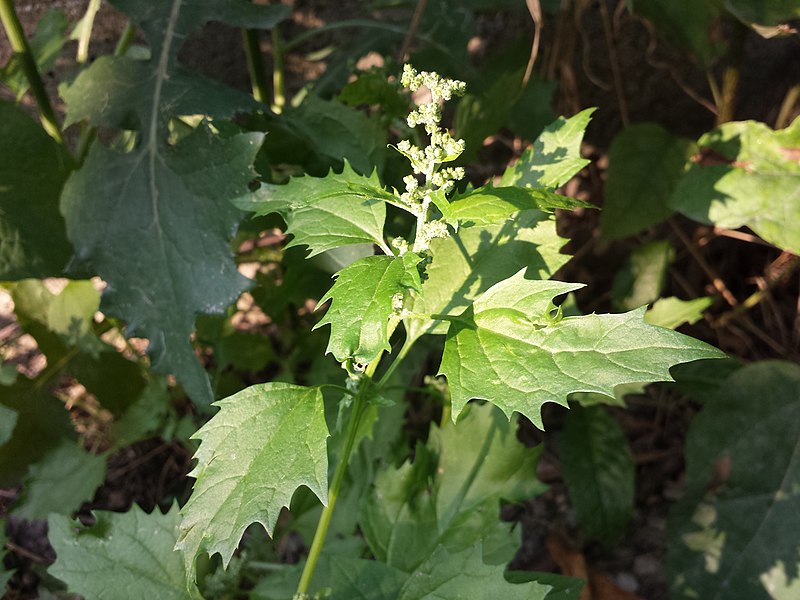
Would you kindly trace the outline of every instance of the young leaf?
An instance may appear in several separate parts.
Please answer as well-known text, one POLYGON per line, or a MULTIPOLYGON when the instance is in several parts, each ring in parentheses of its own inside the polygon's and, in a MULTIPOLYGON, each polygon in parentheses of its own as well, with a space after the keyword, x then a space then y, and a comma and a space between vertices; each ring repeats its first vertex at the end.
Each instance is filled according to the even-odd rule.
POLYGON ((696 147, 690 140, 674 136, 659 125, 648 123, 629 126, 613 140, 609 153, 609 164, 605 186, 605 195, 601 217, 601 230, 604 238, 611 240, 620 239, 637 233, 664 220, 672 214, 674 210, 667 203, 684 170, 685 164, 696 147))
POLYGON ((79 509, 82 503, 92 499, 96 490, 104 482, 106 467, 106 459, 102 456, 90 454, 73 441, 64 440, 61 444, 46 454, 41 461, 31 466, 23 483, 22 494, 12 513, 16 517, 27 519, 45 519, 51 513, 68 515, 79 509))
POLYGON ((369 364, 383 351, 390 351, 388 326, 390 317, 393 313, 393 298, 395 294, 402 294, 407 290, 421 291, 420 276, 416 266, 420 259, 418 255, 408 252, 401 257, 373 256, 362 258, 339 272, 333 286, 320 300, 320 304, 332 299, 330 307, 314 329, 330 323, 331 331, 327 352, 332 353, 339 363, 351 359, 358 363, 369 364))
POLYGON ((669 204, 690 218, 728 228, 749 227, 765 240, 781 248, 800 253, 800 179, 800 117, 786 129, 775 132, 762 123, 752 121, 727 123, 699 139, 700 152, 675 190, 669 204))
POLYGON ((526 280, 521 272, 492 287, 479 298, 460 316, 451 320, 440 370, 448 379, 452 402, 452 416, 455 421, 470 398, 487 399, 498 406, 509 416, 517 410, 541 428, 540 407, 548 400, 565 404, 567 395, 573 392, 592 391, 613 395, 614 386, 625 383, 661 381, 670 381, 669 367, 675 364, 705 358, 723 357, 724 353, 704 343, 671 331, 647 325, 643 320, 644 308, 623 314, 591 315, 559 319, 552 316, 554 297, 579 288, 581 284, 526 280))
POLYGON ((101 598, 109 600, 129 600, 155 598, 167 600, 199 599, 200 595, 192 581, 187 584, 187 576, 179 553, 174 550, 178 524, 180 519, 177 504, 165 515, 156 510, 148 515, 134 504, 130 511, 122 514, 102 511, 95 512, 96 522, 92 527, 82 527, 65 516, 52 514, 48 520, 49 540, 57 555, 55 563, 48 568, 48 573, 66 583, 69 592, 88 598, 101 598))
POLYGON ((279 186, 265 184, 249 198, 236 204, 244 210, 255 212, 259 216, 275 213, 280 214, 287 224, 287 232, 294 236, 288 247, 303 245, 309 246, 311 256, 342 246, 367 243, 386 248, 383 233, 386 211, 384 202, 379 199, 388 193, 382 190, 376 174, 366 177, 358 175, 346 161, 341 174, 332 171, 324 178, 305 176, 291 179, 288 184, 279 186))
POLYGON ((798 588, 797 575, 800 564, 796 532, 800 530, 800 395, 800 367, 788 362, 768 361, 748 365, 734 372, 704 403, 703 411, 692 422, 687 441, 686 494, 670 513, 667 563, 673 598, 701 598, 711 600, 749 600, 757 598, 795 598, 798 588))
POLYGON ((57 143, 36 123, 19 108, 9 103, 0 101, 0 154, 3 158, 0 168, 0 270, 0 280, 16 280, 33 277, 38 278, 62 275, 64 268, 72 253, 72 247, 67 238, 64 220, 58 210, 58 200, 64 183, 73 167, 71 159, 63 146, 57 143))
POLYGON ((198 463, 190 475, 197 479, 192 496, 182 510, 181 534, 176 547, 184 552, 185 569, 193 581, 195 574, 195 558, 202 552, 221 554, 223 565, 227 566, 246 528, 253 523, 261 523, 271 535, 282 508, 288 506, 293 493, 301 485, 307 486, 323 503, 327 502, 327 459, 326 442, 328 432, 325 420, 322 394, 319 388, 308 388, 282 383, 268 383, 254 386, 216 403, 221 410, 193 436, 202 441, 195 455, 198 463))
POLYGON ((647 323, 660 327, 674 329, 685 323, 692 324, 703 318, 703 312, 714 303, 713 297, 702 297, 689 300, 684 300, 674 297, 667 297, 658 299, 645 314, 644 318, 647 323))
POLYGON ((582 531, 591 538, 606 542, 614 541, 622 535, 633 513, 635 467, 628 443, 620 427, 611 415, 600 406, 586 408, 575 404, 568 413, 559 446, 564 479, 582 531))
POLYGON ((594 205, 553 192, 545 188, 495 187, 488 185, 454 198, 450 205, 450 217, 460 220, 462 226, 485 226, 500 223, 509 219, 515 214, 523 210, 540 210, 553 213, 556 209, 595 208, 594 205))
POLYGON ((500 186, 542 187, 555 188, 562 186, 591 161, 580 157, 580 147, 585 130, 595 109, 587 109, 568 119, 562 117, 545 128, 531 147, 524 152, 518 163, 508 168, 501 178, 500 186))

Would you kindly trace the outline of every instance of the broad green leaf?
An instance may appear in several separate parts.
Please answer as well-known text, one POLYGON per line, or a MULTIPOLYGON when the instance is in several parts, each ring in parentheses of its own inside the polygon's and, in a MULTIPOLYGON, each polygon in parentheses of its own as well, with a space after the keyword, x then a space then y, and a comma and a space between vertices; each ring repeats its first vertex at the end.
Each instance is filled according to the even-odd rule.
POLYGON ((453 419, 457 419, 470 398, 486 399, 499 406, 508 417, 516 410, 542 428, 540 410, 543 403, 550 401, 565 404, 567 395, 573 392, 592 391, 613 396, 614 386, 624 383, 670 381, 669 367, 678 363, 725 356, 722 352, 704 343, 671 331, 646 324, 643 320, 644 309, 618 314, 560 318, 553 314, 553 298, 579 288, 581 284, 526 280, 521 272, 492 287, 479 298, 460 316, 452 319, 448 332, 440 372, 446 376, 450 387, 453 419))
POLYGON ((668 297, 658 299, 645 314, 644 319, 649 324, 670 329, 674 329, 684 323, 693 324, 703 318, 703 312, 711 306, 715 300, 711 297, 702 297, 690 300, 684 300, 674 297, 668 297))
POLYGON ((127 409, 118 420, 114 421, 113 426, 114 448, 121 448, 147 438, 156 434, 164 423, 169 411, 170 402, 165 379, 155 377, 127 409))
POLYGON ((674 136, 657 124, 644 123, 630 126, 614 138, 609 153, 609 163, 604 191, 603 210, 601 214, 601 229, 603 237, 609 240, 619 239, 633 235, 664 220, 672 214, 673 210, 668 204, 669 199, 684 171, 684 167, 691 154, 696 150, 695 144, 689 140, 674 136))
POLYGON ((556 209, 595 208, 594 205, 556 193, 544 188, 502 187, 495 187, 488 185, 454 198, 450 205, 451 217, 459 220, 462 226, 486 226, 504 222, 523 210, 540 210, 553 213, 556 209))
POLYGON ((423 293, 415 298, 410 310, 419 316, 406 320, 406 327, 410 337, 415 339, 425 333, 445 334, 448 324, 423 317, 432 314, 458 314, 487 289, 525 267, 531 277, 547 279, 571 258, 559 251, 566 241, 557 235, 555 221, 539 211, 525 211, 512 221, 487 227, 462 228, 447 239, 435 239, 430 246, 434 261, 425 268, 427 277, 423 283, 423 293))
MULTIPOLYGON (((55 9, 48 9, 41 17, 32 36, 27 41, 39 72, 44 73, 52 69, 66 41, 66 33, 69 23, 63 10, 55 9)), ((17 103, 21 100, 29 88, 28 80, 25 74, 20 55, 14 54, 0 71, 0 83, 9 87, 16 97, 17 103)))
POLYGON ((187 583, 187 577, 180 553, 173 549, 180 519, 177 504, 165 515, 156 510, 150 514, 144 513, 136 504, 128 513, 95 512, 96 523, 89 527, 84 527, 66 517, 54 514, 48 519, 49 539, 56 553, 56 562, 48 568, 48 573, 66 583, 69 592, 88 598, 102 598, 106 600, 175 600, 200 599, 199 593, 192 582, 187 583))
POLYGON ((390 351, 389 336, 389 319, 394 314, 393 303, 394 294, 405 294, 407 290, 421 291, 421 284, 417 264, 420 260, 420 256, 409 252, 401 257, 371 256, 358 260, 338 273, 334 285, 320 300, 320 304, 332 300, 323 318, 317 323, 316 328, 329 324, 331 328, 330 338, 327 350, 341 363, 351 358, 355 363, 367 364, 371 362, 383 351, 390 351))
POLYGON ((506 600, 544 600, 552 588, 536 582, 518 584, 509 583, 504 577, 505 566, 499 565, 485 565, 481 558, 482 551, 480 545, 454 552, 441 545, 409 578, 398 596, 398 600, 460 600, 470 598, 494 598, 506 600))
POLYGON ((628 6, 630 10, 651 20, 661 32, 677 46, 690 52, 702 67, 710 67, 724 52, 725 44, 716 40, 712 33, 712 29, 723 14, 723 0, 707 0, 699 2, 695 0, 628 0, 628 6))
POLYGON ((259 216, 275 213, 280 214, 287 224, 287 232, 294 236, 288 247, 306 244, 310 250, 310 256, 342 246, 368 243, 386 247, 383 237, 383 230, 386 214, 385 203, 380 199, 386 192, 382 190, 376 174, 366 177, 358 175, 346 161, 341 174, 331 171, 326 177, 320 178, 305 176, 291 179, 288 184, 279 186, 265 184, 253 196, 236 204, 244 210, 255 212, 259 216))
POLYGON ((73 441, 64 440, 61 444, 46 454, 41 461, 31 466, 23 482, 22 493, 12 513, 16 517, 27 519, 45 519, 51 513, 68 515, 78 510, 83 503, 92 499, 96 490, 104 482, 106 467, 106 460, 104 456, 90 454, 73 441))
POLYGON ((323 503, 327 503, 327 459, 326 442, 328 431, 325 422, 322 394, 319 388, 308 388, 282 383, 268 383, 254 386, 216 403, 221 410, 192 437, 202 440, 195 456, 198 462, 190 476, 197 478, 192 495, 182 510, 181 535, 176 547, 183 551, 186 570, 192 580, 195 576, 195 558, 202 552, 221 555, 223 563, 226 567, 246 528, 253 523, 260 523, 271 536, 281 509, 289 505, 293 493, 301 485, 307 486, 323 503))
POLYGON ((774 26, 785 24, 800 17, 800 5, 794 0, 725 0, 725 7, 738 18, 749 25, 774 26))
POLYGON ((545 128, 530 148, 525 151, 518 162, 506 170, 501 179, 499 186, 543 187, 556 188, 562 186, 591 161, 580 157, 580 147, 585 130, 595 109, 587 109, 568 119, 561 117, 545 128))
POLYGON ((389 80, 388 74, 382 70, 371 70, 359 73, 356 79, 344 86, 338 96, 338 100, 351 107, 380 105, 382 114, 390 118, 398 118, 407 116, 409 108, 409 102, 408 97, 400 92, 399 82, 389 80))
POLYGON ((666 284, 669 267, 673 260, 675 253, 669 241, 664 240, 647 242, 636 249, 616 275, 612 287, 612 303, 615 310, 630 310, 656 301, 660 296, 666 284))
POLYGON ((53 397, 41 381, 36 382, 20 378, 14 385, 0 388, 0 405, 15 412, 17 420, 11 436, 0 448, 0 487, 16 486, 30 464, 37 462, 51 449, 56 447, 65 439, 74 439, 74 431, 71 425, 68 412, 60 401, 53 397))
POLYGON ((526 449, 516 439, 516 422, 510 423, 491 405, 475 405, 456 426, 448 422, 442 429, 432 426, 427 447, 417 446, 414 463, 407 462, 398 469, 391 469, 378 474, 374 489, 361 511, 361 529, 376 558, 406 572, 413 572, 442 544, 455 553, 483 542, 486 554, 496 555, 496 563, 507 562, 513 555, 518 543, 507 526, 498 521, 500 501, 522 501, 544 491, 545 487, 535 479, 535 471, 541 449, 526 449))
POLYGON ((562 469, 565 483, 581 529, 588 537, 606 542, 611 542, 621 537, 633 514, 634 502, 635 465, 624 433, 611 415, 599 406, 587 408, 575 404, 567 415, 559 446, 562 469))
POLYGON ((670 513, 667 567, 673 598, 700 598, 711 600, 789 600, 797 596, 800 553, 796 532, 800 530, 800 367, 789 362, 769 361, 748 365, 734 372, 710 397, 703 399, 704 409, 692 422, 686 445, 686 494, 670 513))
POLYGON ((765 240, 781 248, 800 254, 800 175, 800 118, 786 129, 774 132, 765 124, 753 121, 727 123, 698 140, 701 151, 675 190, 670 200, 670 205, 692 219, 728 228, 749 227, 765 240))
POLYGON ((215 345, 215 357, 221 368, 232 367, 240 370, 254 372, 264 368, 268 363, 276 358, 272 343, 266 335, 236 330, 221 338, 215 345))
POLYGON ((17 415, 16 411, 1 404, 0 405, 0 446, 6 443, 11 437, 17 422, 17 415))
POLYGON ((64 220, 58 210, 58 200, 64 183, 73 167, 71 159, 63 146, 57 143, 36 123, 19 108, 9 103, 0 101, 0 155, 4 159, 0 163, 0 280, 16 280, 32 277, 40 278, 61 275, 73 251, 66 235, 64 220))

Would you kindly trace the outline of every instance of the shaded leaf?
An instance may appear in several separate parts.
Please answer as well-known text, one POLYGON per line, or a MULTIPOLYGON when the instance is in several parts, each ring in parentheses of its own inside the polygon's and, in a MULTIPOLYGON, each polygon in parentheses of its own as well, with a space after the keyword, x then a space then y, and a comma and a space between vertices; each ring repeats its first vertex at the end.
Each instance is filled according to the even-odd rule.
POLYGON ((3 157, 0 167, 0 280, 16 280, 32 277, 40 278, 61 275, 74 250, 67 238, 64 220, 59 212, 58 203, 62 187, 73 166, 66 149, 57 143, 36 123, 19 108, 9 103, 0 101, 0 153, 3 157))
POLYGON ((784 24, 794 19, 800 18, 800 6, 793 0, 725 0, 725 7, 742 21, 749 25, 774 26, 784 24))
POLYGON ((609 153, 609 163, 605 185, 603 209, 601 216, 601 230, 604 237, 610 240, 619 239, 633 235, 664 220, 674 212, 667 202, 684 171, 685 164, 696 147, 692 141, 674 136, 659 125, 648 123, 631 125, 614 138, 609 153))
POLYGON ((581 284, 525 280, 523 271, 492 287, 479 298, 461 316, 451 320, 440 370, 447 377, 450 388, 453 420, 457 418, 470 398, 486 399, 498 406, 509 416, 517 410, 541 428, 540 407, 550 400, 564 405, 567 394, 589 390, 613 396, 614 386, 624 383, 670 381, 669 367, 677 363, 724 356, 722 352, 704 343, 671 331, 647 325, 643 320, 644 309, 618 314, 560 318, 553 314, 553 297, 580 288, 581 284))
POLYGON ((0 405, 0 446, 6 443, 11 437, 17 421, 17 415, 16 411, 1 404, 0 405))
POLYGON ((332 299, 330 307, 314 329, 329 324, 331 328, 330 339, 327 349, 340 363, 352 358, 356 363, 367 364, 371 362, 383 351, 390 351, 389 336, 389 320, 393 313, 393 296, 410 290, 421 291, 421 284, 417 264, 420 260, 420 256, 409 252, 400 257, 372 256, 358 260, 338 273, 335 284, 320 300, 320 304, 332 299))
POLYGON ((786 362, 766 361, 745 366, 733 373, 704 403, 704 408, 691 424, 686 447, 686 496, 671 510, 667 565, 673 597, 736 600, 763 600, 795 597, 800 577, 800 550, 795 533, 800 529, 800 366, 786 362))
POLYGON ((147 515, 135 503, 129 513, 118 513, 99 511, 95 513, 96 523, 90 527, 84 527, 64 516, 52 514, 48 520, 49 538, 57 556, 55 563, 48 568, 48 573, 66 583, 68 591, 89 598, 101 598, 109 600, 145 600, 155 598, 171 600, 199 599, 199 594, 193 583, 188 584, 180 553, 173 549, 180 519, 177 504, 166 515, 156 511, 147 515))
POLYGON ((560 438, 560 455, 564 480, 581 529, 588 537, 606 542, 610 542, 620 538, 633 514, 635 466, 625 435, 613 417, 600 406, 586 408, 575 404, 567 414, 563 432, 560 438))
POLYGON ((649 242, 637 247, 615 277, 612 286, 612 303, 615 310, 630 310, 656 301, 660 296, 667 282, 668 269, 674 258, 675 252, 669 241, 662 240, 649 242))
POLYGON ((169 411, 170 399, 167 390, 166 381, 162 378, 154 378, 142 392, 139 396, 113 424, 114 448, 121 448, 152 436, 156 433, 163 424, 169 411))
POLYGON ((192 581, 195 576, 195 559, 201 552, 221 554, 223 565, 227 566, 246 528, 253 523, 260 523, 270 535, 274 529, 280 510, 288 505, 295 490, 302 485, 307 486, 323 503, 327 503, 327 459, 326 440, 328 436, 321 391, 317 388, 308 388, 282 383, 269 383, 254 386, 216 403, 221 410, 192 437, 202 440, 195 456, 198 462, 190 476, 197 478, 192 495, 182 510, 181 535, 176 547, 183 551, 187 571, 192 581))

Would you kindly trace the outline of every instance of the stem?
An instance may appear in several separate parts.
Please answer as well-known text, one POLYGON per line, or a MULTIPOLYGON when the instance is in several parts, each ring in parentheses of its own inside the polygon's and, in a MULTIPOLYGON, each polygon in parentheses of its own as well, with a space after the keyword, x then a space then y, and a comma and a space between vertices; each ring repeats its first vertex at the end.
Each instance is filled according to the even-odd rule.
POLYGON ((284 67, 283 58, 283 44, 278 27, 274 26, 271 32, 273 52, 273 110, 277 113, 281 113, 285 105, 284 67))
POLYGON ((124 56, 131 45, 135 32, 135 26, 129 22, 125 29, 121 35, 118 41, 113 54, 116 57, 124 56))
POLYGON ((251 29, 242 29, 243 43, 247 61, 248 72, 250 77, 253 95, 256 100, 263 103, 268 103, 269 91, 262 54, 260 47, 260 31, 251 29))
POLYGON ((794 84, 787 92, 782 102, 775 124, 775 129, 782 129, 788 126, 792 115, 793 110, 800 96, 800 84, 794 84))
POLYGON ((379 390, 383 388, 390 379, 396 369, 407 355, 416 340, 411 338, 407 336, 397 356, 389 366, 386 371, 377 383, 377 387, 379 390))
POLYGON ((90 0, 88 7, 82 21, 82 27, 79 38, 76 56, 76 62, 80 64, 87 62, 88 58, 89 45, 95 17, 100 7, 101 0, 90 0))
POLYGON ((398 62, 402 63, 406 61, 411 44, 419 28, 428 0, 418 0, 407 32, 403 41, 401 49, 398 55, 398 62))
POLYGON ((25 37, 23 29, 13 5, 12 0, 0 0, 0 17, 14 52, 19 55, 23 69, 39 108, 40 117, 43 127, 48 134, 60 144, 64 144, 64 139, 59 125, 40 75, 35 60, 25 37))
POLYGON ((729 22, 731 30, 727 55, 727 64, 723 72, 720 102, 718 105, 717 126, 733 120, 736 106, 737 93, 740 76, 740 68, 744 55, 744 44, 748 29, 738 19, 732 18, 729 22))

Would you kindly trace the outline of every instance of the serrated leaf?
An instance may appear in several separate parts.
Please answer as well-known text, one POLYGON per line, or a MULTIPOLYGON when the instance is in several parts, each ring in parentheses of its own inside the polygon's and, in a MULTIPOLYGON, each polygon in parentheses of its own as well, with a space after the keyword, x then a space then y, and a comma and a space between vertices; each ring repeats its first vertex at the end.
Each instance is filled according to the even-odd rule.
POLYGON ((643 321, 644 308, 623 314, 591 315, 559 319, 552 316, 554 297, 579 288, 581 284, 526 280, 521 272, 492 287, 479 298, 459 317, 453 319, 449 327, 440 373, 446 376, 450 387, 453 419, 457 418, 470 398, 486 399, 498 406, 509 416, 516 410, 542 428, 540 410, 543 403, 550 401, 565 404, 567 395, 574 392, 591 391, 612 395, 616 384, 671 380, 668 368, 675 364, 705 358, 723 357, 724 353, 704 343, 669 330, 653 327, 643 321))
POLYGON ((288 505, 295 490, 302 485, 308 487, 323 503, 327 503, 327 457, 326 442, 328 432, 325 420, 322 394, 319 388, 308 388, 282 383, 269 383, 254 386, 216 403, 221 410, 192 437, 202 440, 195 456, 198 462, 190 476, 196 477, 193 494, 182 510, 181 535, 176 547, 183 551, 186 570, 193 581, 195 574, 195 559, 201 552, 221 554, 223 565, 227 565, 246 528, 253 523, 260 523, 270 535, 274 529, 280 510, 288 505))
POLYGON ((596 208, 592 204, 561 195, 544 188, 506 187, 495 187, 488 185, 453 199, 450 204, 450 217, 460 220, 462 226, 483 226, 501 223, 523 210, 539 210, 552 213, 557 209, 596 208))
POLYGON ((659 240, 646 243, 636 248, 621 269, 615 275, 612 286, 612 303, 615 310, 625 311, 655 302, 660 296, 666 284, 669 266, 674 259, 675 252, 669 241, 659 240))
POLYGON ((745 366, 732 374, 704 403, 703 410, 692 422, 687 441, 686 494, 670 513, 667 566, 673 598, 701 598, 711 600, 789 599, 796 597, 800 567, 800 550, 796 533, 800 528, 800 368, 788 362, 766 361, 745 366))
POLYGON ((505 600, 544 600, 550 591, 551 587, 535 582, 513 584, 506 581, 503 574, 505 569, 503 565, 492 566, 484 564, 481 558, 482 548, 478 546, 453 553, 444 547, 440 547, 416 570, 403 587, 397 600, 462 600, 468 598, 501 598, 505 600))
POLYGON ((421 291, 421 284, 417 264, 420 260, 420 256, 409 252, 400 257, 372 256, 358 260, 338 273, 335 284, 320 300, 320 304, 333 300, 323 318, 315 325, 315 329, 328 324, 332 327, 327 352, 332 353, 339 363, 352 358, 356 363, 369 364, 383 351, 390 351, 389 336, 389 319, 394 313, 392 305, 393 295, 411 290, 421 291))
POLYGON ((581 529, 588 537, 605 542, 610 542, 620 538, 633 514, 635 467, 627 440, 617 422, 601 407, 586 408, 575 404, 567 414, 559 445, 562 470, 565 483, 581 529))
POLYGON ((523 211, 515 220, 493 226, 464 228, 445 239, 434 239, 431 244, 432 263, 425 268, 427 277, 423 284, 423 293, 414 298, 410 310, 418 316, 405 322, 409 336, 414 340, 425 333, 445 334, 447 330, 447 323, 419 317, 432 314, 445 314, 456 315, 487 289, 525 267, 531 277, 548 278, 571 258, 559 251, 566 241, 557 235, 555 222, 539 211, 523 211))
POLYGON ((291 179, 288 184, 279 186, 264 185, 250 198, 237 204, 241 209, 255 212, 258 217, 277 212, 287 222, 287 232, 294 236, 289 246, 305 245, 309 247, 311 256, 342 246, 367 243, 386 247, 383 238, 383 230, 386 214, 385 204, 381 199, 385 194, 375 173, 368 177, 358 175, 346 161, 343 171, 338 174, 332 171, 324 178, 305 176, 291 179), (375 191, 371 195, 370 188, 375 191))
POLYGON ((609 153, 609 164, 604 191, 604 201, 601 215, 601 229, 603 237, 609 240, 619 239, 633 235, 664 220, 672 214, 673 210, 668 204, 669 198, 683 174, 686 162, 696 147, 690 140, 674 136, 657 124, 644 123, 630 126, 614 138, 609 153))
POLYGON ((64 220, 58 210, 58 200, 64 183, 73 167, 71 159, 63 146, 57 143, 36 123, 19 108, 9 103, 0 101, 0 154, 4 157, 0 167, 0 280, 16 280, 32 277, 40 278, 61 275, 72 253, 72 247, 67 238, 64 220))
POLYGON ((491 405, 475 405, 456 426, 449 422, 441 429, 432 426, 427 447, 418 446, 413 463, 407 462, 398 469, 385 471, 378 475, 373 492, 361 510, 360 527, 376 558, 406 572, 412 572, 442 544, 455 553, 483 542, 497 558, 496 563, 508 562, 518 546, 507 526, 498 522, 500 501, 522 501, 544 491, 544 486, 535 480, 535 471, 541 449, 526 449, 515 439, 516 423, 510 423, 491 405))
POLYGON ((539 188, 543 187, 556 188, 562 186, 591 161, 580 157, 580 147, 585 130, 595 109, 587 109, 566 120, 563 116, 546 127, 531 147, 524 152, 516 164, 508 168, 501 178, 500 185, 539 188))
MULTIPOLYGON (((40 17, 33 35, 27 40, 33 58, 40 73, 44 73, 52 69, 66 41, 66 33, 69 23, 63 10, 55 9, 49 9, 40 17)), ((20 54, 14 54, 0 71, 0 82, 8 86, 15 95, 18 103, 29 89, 29 83, 24 71, 20 54)))
POLYGON ((45 519, 51 513, 68 515, 78 510, 84 502, 92 499, 96 490, 104 481, 106 469, 106 461, 105 457, 88 453, 75 442, 65 441, 46 454, 43 459, 30 467, 23 482, 22 493, 12 513, 16 517, 27 519, 45 519))
POLYGON ((106 600, 145 600, 155 598, 167 600, 199 599, 199 593, 193 583, 188 584, 180 554, 173 549, 180 519, 177 504, 168 513, 162 514, 157 510, 150 514, 145 513, 135 504, 130 511, 122 514, 102 511, 95 512, 96 522, 92 527, 84 527, 64 516, 52 515, 48 518, 49 540, 57 555, 55 563, 48 568, 48 573, 66 583, 69 592, 81 595, 86 598, 102 598, 106 600))
POLYGON ((703 318, 703 312, 714 303, 713 297, 703 297, 690 300, 684 300, 674 297, 668 297, 658 299, 645 314, 644 318, 647 323, 660 327, 674 329, 685 323, 693 324, 703 318))
POLYGON ((692 219, 729 228, 747 226, 769 243, 800 254, 800 176, 800 117, 785 130, 774 131, 764 124, 753 121, 727 123, 699 139, 700 152, 670 198, 670 205, 692 219))

